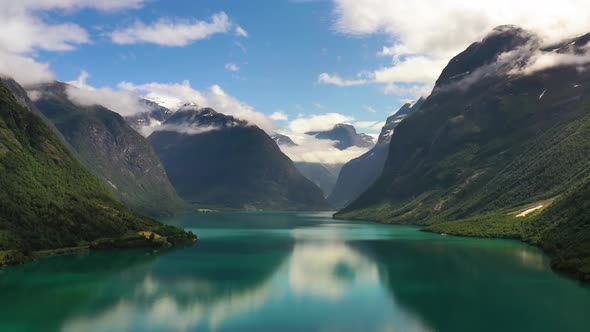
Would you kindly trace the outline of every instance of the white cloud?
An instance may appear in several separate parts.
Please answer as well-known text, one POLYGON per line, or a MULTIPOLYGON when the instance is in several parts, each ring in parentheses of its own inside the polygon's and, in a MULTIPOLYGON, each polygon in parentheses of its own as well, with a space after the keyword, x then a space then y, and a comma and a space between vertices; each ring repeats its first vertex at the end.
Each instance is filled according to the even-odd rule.
POLYGON ((240 69, 241 68, 237 65, 233 63, 228 63, 225 65, 225 69, 229 71, 236 72, 238 72, 240 69))
POLYGON ((377 111, 376 109, 371 106, 364 106, 365 110, 370 113, 376 113, 377 111))
POLYGON ((335 74, 332 75, 327 73, 323 73, 319 75, 318 80, 319 83, 328 84, 330 84, 343 87, 346 86, 350 86, 363 85, 368 83, 368 81, 364 79, 346 80, 335 74))
POLYGON ((353 118, 342 114, 336 113, 329 113, 325 114, 308 116, 308 117, 303 116, 296 119, 290 122, 288 129, 294 133, 301 134, 312 131, 323 131, 332 129, 336 124, 342 123, 346 123, 355 119, 353 118))
POLYGON ((245 38, 249 37, 249 33, 244 29, 240 26, 236 26, 235 29, 235 34, 240 37, 245 37, 245 38))
POLYGON ((373 131, 380 131, 385 124, 385 122, 383 121, 358 121, 360 122, 356 122, 353 124, 357 130, 359 129, 363 129, 373 131))
POLYGON ((514 74, 518 73, 527 75, 550 68, 566 65, 575 65, 579 66, 589 64, 590 62, 590 51, 582 54, 565 53, 543 52, 538 52, 532 56, 527 65, 523 68, 512 72, 514 74))
MULTIPOLYGON (((391 66, 372 70, 373 82, 389 84, 384 92, 405 95, 416 95, 416 92, 400 92, 400 83, 413 83, 417 89, 425 90, 431 86, 450 59, 475 41, 480 40, 496 26, 507 24, 513 24, 538 33, 547 43, 590 32, 590 2, 585 0, 566 0, 558 2, 546 0, 500 0, 492 2, 484 1, 438 0, 403 1, 352 0, 334 0, 335 30, 340 33, 360 36, 380 33, 387 35, 397 42, 393 45, 383 47, 377 55, 393 58, 391 66)), ((542 61, 554 61, 556 57, 542 61)), ((580 60, 569 58, 575 63, 580 60)))
MULTIPOLYGON (((111 37, 112 41, 118 44, 126 44, 149 43, 172 47, 185 46, 196 41, 206 39, 213 35, 227 33, 234 26, 226 13, 220 12, 212 16, 209 22, 196 20, 179 20, 161 19, 151 25, 147 25, 140 21, 129 27, 124 29, 115 31, 111 33, 111 37)), ((246 31, 240 28, 244 32, 246 31)))
POLYGON ((335 29, 344 34, 362 35, 380 33, 385 33, 395 37, 398 43, 394 47, 398 53, 411 54, 428 54, 449 57, 464 49, 474 41, 480 39, 496 26, 506 24, 514 24, 536 32, 546 38, 554 41, 565 37, 583 34, 590 31, 590 2, 583 0, 565 0, 557 2, 548 0, 528 0, 514 1, 510 0, 484 1, 438 0, 405 1, 347 0, 334 0, 335 5, 334 12, 336 19, 335 29))
POLYGON ((245 120, 254 125, 255 125, 268 132, 273 132, 276 128, 272 120, 264 114, 258 112, 251 106, 226 93, 219 85, 213 85, 207 91, 203 92, 197 90, 192 87, 189 81, 186 80, 181 83, 162 83, 154 82, 145 84, 137 85, 127 82, 123 82, 119 84, 119 88, 128 91, 136 93, 147 99, 154 101, 169 109, 176 110, 182 104, 188 102, 194 103, 202 107, 210 107, 219 112, 227 115, 231 115, 239 119, 245 120))
POLYGON ((274 120, 275 121, 288 121, 288 115, 283 111, 276 111, 270 115, 270 119, 274 120))
POLYGON ((367 152, 370 148, 352 147, 344 150, 340 150, 335 147, 336 141, 318 139, 312 136, 303 134, 291 133, 286 133, 298 146, 291 146, 281 145, 280 148, 290 159, 296 162, 304 162, 330 164, 343 164, 367 152))
POLYGON ((402 82, 409 83, 414 82, 427 83, 434 83, 448 62, 447 60, 439 59, 434 59, 423 56, 411 56, 399 61, 394 61, 393 66, 379 69, 373 72, 375 82, 381 83, 402 82))
POLYGON ((66 90, 69 99, 76 104, 83 106, 87 106, 100 105, 120 114, 123 116, 128 116, 149 111, 151 110, 145 105, 141 103, 137 95, 128 91, 118 91, 108 87, 100 88, 93 87, 87 84, 87 79, 91 76, 84 70, 76 81, 67 82, 68 86, 66 90))
POLYGON ((434 85, 426 84, 420 84, 404 85, 392 83, 386 85, 383 91, 386 94, 390 94, 395 95, 401 97, 407 97, 411 99, 417 99, 421 97, 425 97, 429 95, 432 91, 434 85))
POLYGON ((54 80, 54 76, 48 64, 38 62, 32 58, 11 53, 0 50, 0 76, 12 78, 24 86, 53 81, 54 80))
POLYGON ((0 21, 2 25, 0 32, 0 75, 9 76, 24 85, 48 82, 54 79, 48 64, 39 62, 34 58, 38 50, 57 51, 67 51, 75 49, 78 45, 90 42, 89 34, 85 29, 74 23, 55 23, 47 19, 49 11, 62 11, 69 12, 86 8, 104 11, 113 11, 128 8, 136 8, 142 6, 145 0, 102 0, 98 1, 88 0, 23 0, 15 1, 1 0, 0 5, 0 21))

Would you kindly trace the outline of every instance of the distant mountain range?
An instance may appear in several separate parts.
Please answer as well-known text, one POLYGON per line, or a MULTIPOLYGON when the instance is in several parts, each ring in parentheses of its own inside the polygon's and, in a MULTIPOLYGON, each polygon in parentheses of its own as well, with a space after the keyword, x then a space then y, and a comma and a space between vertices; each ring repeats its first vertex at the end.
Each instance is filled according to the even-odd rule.
POLYGON ((388 155, 390 142, 397 126, 404 118, 419 110, 425 99, 421 98, 413 105, 408 103, 402 106, 399 111, 395 114, 387 118, 386 123, 382 129, 376 144, 371 150, 361 156, 350 161, 343 166, 340 171, 337 180, 331 193, 327 201, 334 207, 342 208, 357 198, 374 183, 381 173, 388 155))
MULTIPOLYGON (((374 145, 374 138, 363 133, 359 134, 353 126, 348 124, 336 124, 332 129, 324 131, 312 131, 304 134, 323 140, 329 140, 335 142, 334 146, 341 151, 352 147, 370 147, 374 145)), ((294 163, 298 170, 306 177, 322 189, 325 197, 327 197, 331 194, 336 183, 343 164, 341 163, 332 164, 311 162, 303 162, 299 161, 294 163)), ((292 147, 296 145, 290 137, 280 134, 273 134, 273 140, 280 146, 292 147)))
POLYGON ((590 34, 542 48, 539 38, 529 32, 513 26, 503 26, 497 28, 481 41, 475 43, 451 60, 440 76, 432 94, 423 104, 420 111, 408 117, 397 126, 382 174, 370 188, 338 214, 337 218, 354 218, 392 223, 431 225, 430 230, 450 234, 519 238, 542 246, 552 255, 554 267, 574 274, 581 279, 590 280, 590 211, 587 203, 590 175, 590 66, 580 58, 588 54, 587 45, 590 40, 590 34), (538 60, 553 59, 550 63, 538 60))
POLYGON ((288 210, 299 209, 314 210, 328 208, 319 188, 299 173, 290 159, 283 154, 271 137, 259 128, 244 121, 216 112, 209 108, 200 108, 194 105, 187 104, 170 116, 149 138, 164 165, 172 183, 181 197, 194 205, 208 207, 221 207, 241 209, 269 209, 288 210))
POLYGON ((66 89, 77 89, 60 81, 31 88, 36 94, 34 105, 59 131, 80 161, 97 176, 116 197, 134 209, 152 216, 170 215, 176 210, 182 207, 183 203, 170 183, 163 167, 147 139, 136 132, 119 114, 98 105, 85 107, 73 103, 68 97, 66 89))
POLYGON ((305 134, 316 137, 316 138, 320 139, 336 141, 335 147, 341 150, 344 150, 350 147, 356 146, 357 147, 370 147, 375 144, 373 137, 370 136, 363 133, 358 134, 354 126, 347 124, 336 124, 332 129, 325 131, 316 131, 306 132, 305 134))
POLYGON ((25 262, 35 258, 39 250, 46 250, 45 254, 65 248, 69 250, 142 246, 162 246, 166 244, 194 240, 193 236, 171 226, 165 226, 153 220, 140 216, 115 200, 103 185, 73 157, 61 140, 45 122, 38 113, 27 108, 33 105, 24 90, 15 81, 1 80, 0 85, 0 203, 0 266, 25 262), (161 237, 157 242, 139 233, 143 231, 157 233, 161 237))

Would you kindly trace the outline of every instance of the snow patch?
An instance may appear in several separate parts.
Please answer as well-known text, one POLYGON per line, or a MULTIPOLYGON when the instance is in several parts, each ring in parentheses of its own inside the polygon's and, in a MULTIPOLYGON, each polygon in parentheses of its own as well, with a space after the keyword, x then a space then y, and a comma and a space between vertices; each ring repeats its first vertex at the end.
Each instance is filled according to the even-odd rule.
POLYGON ((539 210, 543 208, 544 207, 542 204, 537 206, 526 210, 515 216, 518 217, 524 217, 533 212, 539 210))
POLYGON ((547 91, 548 90, 544 90, 539 97, 539 100, 543 98, 543 97, 547 91))

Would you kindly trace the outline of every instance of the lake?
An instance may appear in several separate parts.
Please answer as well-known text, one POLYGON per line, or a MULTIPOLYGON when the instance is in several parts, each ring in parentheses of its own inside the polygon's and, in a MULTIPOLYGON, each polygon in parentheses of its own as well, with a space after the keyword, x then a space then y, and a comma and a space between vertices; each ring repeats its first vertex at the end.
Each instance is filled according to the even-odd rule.
POLYGON ((212 213, 186 213, 167 221, 191 230, 200 236, 199 244, 168 250, 107 251, 46 258, 28 265, 0 269, 0 331, 360 331, 454 331, 590 331, 590 288, 551 271, 548 258, 538 249, 515 241, 477 239, 443 236, 421 232, 418 228, 332 220, 329 213, 259 212, 212 213))

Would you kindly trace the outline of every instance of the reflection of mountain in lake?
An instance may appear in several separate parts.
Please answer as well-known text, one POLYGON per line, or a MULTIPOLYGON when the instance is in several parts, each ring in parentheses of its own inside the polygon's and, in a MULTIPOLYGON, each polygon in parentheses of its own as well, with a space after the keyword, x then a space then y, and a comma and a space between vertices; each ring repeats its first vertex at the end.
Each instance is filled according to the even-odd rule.
POLYGON ((3 327, 12 326, 10 330, 39 331, 55 331, 60 330, 61 323, 76 313, 89 302, 92 302, 104 283, 129 269, 141 269, 157 259, 158 253, 147 250, 132 250, 121 252, 96 252, 84 254, 55 257, 26 265, 0 269, 0 321, 3 327))
MULTIPOLYGON (((64 331, 113 331, 136 330, 173 330, 202 329, 217 330, 227 320, 253 311, 263 306, 272 296, 272 277, 292 249, 293 243, 289 237, 258 238, 254 235, 250 237, 230 236, 217 238, 213 241, 204 241, 188 252, 169 255, 165 259, 146 270, 139 270, 124 276, 123 284, 136 286, 132 289, 128 290, 114 302, 105 305, 100 300, 98 310, 91 308, 85 312, 67 321, 64 326, 64 331), (237 253, 233 250, 237 246, 242 247, 241 252, 237 253)), ((119 290, 119 283, 109 283, 100 292, 107 294, 116 294, 119 290)))
POLYGON ((473 240, 453 239, 451 243, 443 238, 425 245, 422 241, 407 240, 389 241, 367 241, 359 244, 363 251, 372 253, 380 262, 379 269, 383 284, 387 286, 396 302, 415 313, 436 331, 572 331, 587 319, 587 310, 590 306, 590 298, 579 296, 580 288, 573 282, 563 282, 558 275, 549 272, 548 261, 538 249, 504 241, 484 242, 477 246, 473 240), (465 245, 463 241, 472 241, 473 245, 465 245), (555 308, 570 308, 567 310, 555 310, 555 308))

